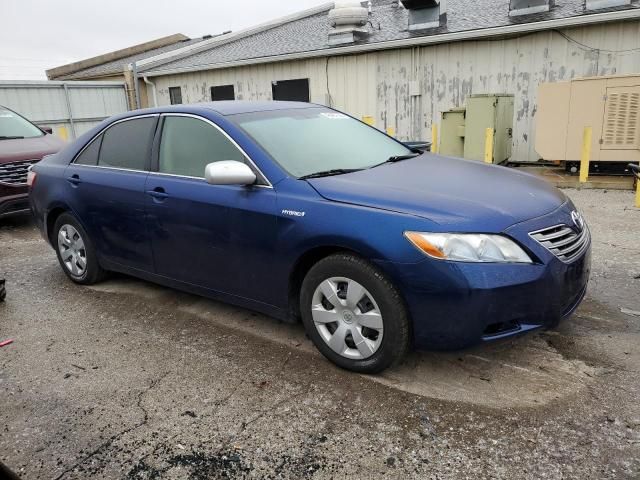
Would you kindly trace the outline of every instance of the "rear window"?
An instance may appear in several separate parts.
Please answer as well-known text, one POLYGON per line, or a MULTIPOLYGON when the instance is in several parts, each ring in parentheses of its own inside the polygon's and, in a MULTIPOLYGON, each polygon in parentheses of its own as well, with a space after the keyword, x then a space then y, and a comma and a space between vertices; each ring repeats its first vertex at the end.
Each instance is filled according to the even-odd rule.
POLYGON ((99 156, 98 166, 136 170, 143 170, 147 169, 150 147, 153 135, 153 131, 156 121, 156 117, 146 117, 118 123, 107 129, 103 135, 99 156))

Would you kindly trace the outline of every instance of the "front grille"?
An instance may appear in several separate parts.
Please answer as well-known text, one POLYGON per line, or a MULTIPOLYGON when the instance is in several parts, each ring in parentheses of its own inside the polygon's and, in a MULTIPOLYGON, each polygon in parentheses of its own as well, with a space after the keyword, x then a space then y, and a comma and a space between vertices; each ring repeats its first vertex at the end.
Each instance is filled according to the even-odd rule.
POLYGON ((581 232, 577 232, 566 225, 559 225, 530 233, 530 236, 561 260, 568 263, 574 260, 582 254, 589 244, 590 235, 588 227, 585 225, 581 232))
POLYGON ((25 185, 27 181, 28 168, 40 160, 35 159, 33 160, 27 160, 11 162, 3 164, 0 164, 0 183, 15 185, 25 185))

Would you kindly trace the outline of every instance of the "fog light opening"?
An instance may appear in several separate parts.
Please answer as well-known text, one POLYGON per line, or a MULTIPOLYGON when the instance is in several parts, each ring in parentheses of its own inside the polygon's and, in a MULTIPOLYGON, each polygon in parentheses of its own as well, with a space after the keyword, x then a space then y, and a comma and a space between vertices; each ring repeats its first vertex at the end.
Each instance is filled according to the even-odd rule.
POLYGON ((520 326, 519 322, 515 320, 510 321, 493 323, 488 325, 485 329, 483 333, 483 337, 490 337, 500 335, 505 333, 512 332, 519 330, 520 326))

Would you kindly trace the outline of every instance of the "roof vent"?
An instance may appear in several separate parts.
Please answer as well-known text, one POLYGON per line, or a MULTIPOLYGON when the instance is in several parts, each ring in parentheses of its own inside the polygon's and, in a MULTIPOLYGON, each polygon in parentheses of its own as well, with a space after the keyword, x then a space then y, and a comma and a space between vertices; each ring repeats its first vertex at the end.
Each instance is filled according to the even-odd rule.
POLYGON ((441 19, 445 19, 446 10, 444 4, 445 0, 401 0, 401 2, 408 11, 409 15, 408 20, 408 30, 412 31, 416 30, 420 30, 441 27, 441 19))
POLYGON ((363 7, 359 1, 336 1, 333 9, 328 12, 329 22, 332 28, 329 32, 329 45, 339 45, 352 43, 356 41, 359 36, 368 34, 368 30, 365 27, 369 19, 367 8, 363 7))
POLYGON ((510 0, 510 5, 509 16, 515 16, 549 12, 552 6, 553 0, 510 0))
POLYGON ((585 0, 585 10, 595 10, 615 7, 626 6, 631 5, 631 0, 585 0))

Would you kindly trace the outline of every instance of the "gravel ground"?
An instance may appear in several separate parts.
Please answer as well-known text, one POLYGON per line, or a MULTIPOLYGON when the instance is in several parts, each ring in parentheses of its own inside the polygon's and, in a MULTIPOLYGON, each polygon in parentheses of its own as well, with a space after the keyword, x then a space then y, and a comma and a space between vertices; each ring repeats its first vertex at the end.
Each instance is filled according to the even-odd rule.
POLYGON ((365 478, 481 479, 486 478, 574 478, 579 479, 640 478, 640 317, 632 313, 640 311, 640 215, 630 192, 568 191, 591 225, 594 242, 593 274, 587 297, 575 316, 556 329, 505 342, 454 353, 412 353, 402 365, 375 378, 340 371, 319 355, 305 337, 300 325, 286 325, 251 312, 120 276, 91 288, 72 285, 62 273, 52 252, 28 220, 13 220, 0 223, 0 277, 7 276, 8 300, 0 306, 0 339, 13 338, 16 342, 0 349, 0 459, 25 479, 365 478))

